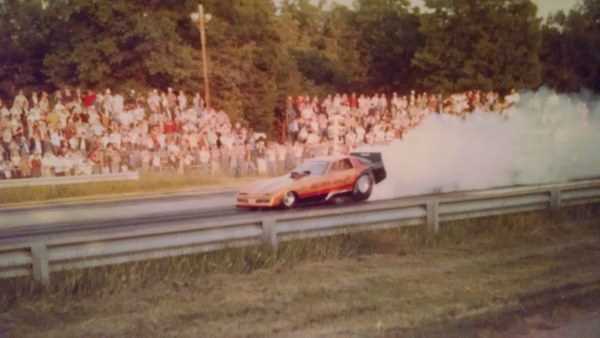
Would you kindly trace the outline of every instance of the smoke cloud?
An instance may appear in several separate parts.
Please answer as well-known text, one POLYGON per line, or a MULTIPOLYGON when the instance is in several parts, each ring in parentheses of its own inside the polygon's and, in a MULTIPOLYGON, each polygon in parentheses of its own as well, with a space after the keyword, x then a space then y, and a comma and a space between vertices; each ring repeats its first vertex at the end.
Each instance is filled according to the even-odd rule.
POLYGON ((446 114, 432 114, 423 121, 421 125, 407 133, 404 138, 386 146, 365 147, 360 151, 378 151, 382 153, 389 177, 375 188, 372 199, 382 199, 439 192, 481 189, 506 186, 561 182, 600 176, 600 108, 590 95, 582 94, 575 96, 558 95, 553 92, 543 89, 536 92, 522 93, 520 102, 503 115, 490 112, 475 112, 464 119, 446 114))

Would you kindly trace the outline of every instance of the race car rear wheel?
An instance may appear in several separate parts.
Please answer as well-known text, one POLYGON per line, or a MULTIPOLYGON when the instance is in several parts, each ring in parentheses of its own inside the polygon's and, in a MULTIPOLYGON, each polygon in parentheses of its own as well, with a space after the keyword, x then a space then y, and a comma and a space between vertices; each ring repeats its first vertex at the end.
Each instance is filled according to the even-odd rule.
POLYGON ((294 208, 297 204, 297 196, 293 191, 289 191, 284 194, 282 202, 283 207, 288 208, 294 208))
POLYGON ((362 201, 366 200, 370 197, 373 187, 373 179, 371 175, 367 173, 363 174, 355 181, 352 193, 353 199, 357 201, 362 201))

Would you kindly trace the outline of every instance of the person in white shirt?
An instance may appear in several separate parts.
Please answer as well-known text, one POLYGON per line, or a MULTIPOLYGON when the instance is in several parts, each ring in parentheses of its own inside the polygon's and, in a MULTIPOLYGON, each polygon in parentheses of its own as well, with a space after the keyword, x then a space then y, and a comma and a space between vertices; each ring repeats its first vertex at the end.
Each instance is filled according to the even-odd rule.
POLYGON ((112 98, 112 111, 114 116, 118 116, 123 112, 124 108, 124 98, 121 94, 117 93, 112 98))
POLYGON ((79 149, 81 140, 77 137, 71 137, 68 141, 69 146, 71 150, 75 150, 79 149))
POLYGON ((3 102, 0 98, 0 119, 5 120, 7 120, 11 114, 10 111, 6 105, 5 106, 3 102))
POLYGON ((110 134, 109 137, 108 142, 114 145, 115 148, 120 149, 122 144, 122 139, 121 132, 120 134, 117 130, 113 130, 110 134))
POLYGON ((100 136, 99 140, 101 145, 103 149, 107 149, 109 144, 110 144, 110 138, 108 133, 104 133, 100 136))
POLYGON ((61 132, 57 130, 53 129, 51 130, 50 131, 50 141, 51 145, 55 148, 59 148, 61 144, 61 142, 63 138, 61 132))
POLYGON ((133 123, 134 119, 133 112, 129 110, 124 110, 118 115, 119 117, 119 122, 125 127, 129 128, 133 123))
POLYGON ((180 90, 179 93, 178 97, 177 95, 177 100, 179 108, 183 111, 183 110, 187 109, 188 101, 186 96, 183 91, 184 90, 180 90))
POLYGON ((0 176, 3 176, 4 179, 11 179, 12 177, 12 168, 9 161, 5 161, 0 158, 0 176))
POLYGON ((51 152, 46 152, 43 156, 41 162, 42 175, 43 177, 47 177, 52 176, 52 172, 54 164, 54 154, 51 152))
POLYGON ((193 98, 192 102, 194 110, 195 110, 199 112, 204 108, 204 101, 201 96, 200 93, 196 93, 193 98))
POLYGON ((12 140, 13 135, 12 134, 11 128, 5 128, 2 134, 2 142, 6 145, 8 145, 12 140))
POLYGON ((113 110, 113 98, 111 92, 111 90, 107 88, 105 92, 104 96, 102 96, 102 107, 105 113, 109 115, 110 116, 112 116, 113 110))
POLYGON ((307 144, 314 145, 320 142, 320 138, 315 131, 311 131, 308 135, 306 141, 307 144))
POLYGON ((363 125, 358 125, 355 130, 357 138, 356 136, 356 140, 358 145, 359 145, 363 143, 365 139, 365 129, 361 126, 363 125))
POLYGON ((79 166, 79 174, 84 175, 92 175, 93 170, 93 166, 91 162, 84 157, 82 157, 82 160, 79 166))
POLYGON ((29 109, 29 103, 27 99, 24 94, 23 90, 19 90, 18 94, 15 98, 13 102, 13 108, 15 108, 19 111, 22 112, 29 109))
POLYGON ((19 165, 21 161, 21 157, 19 153, 17 152, 18 153, 13 153, 11 156, 10 166, 13 168, 19 168, 19 165))

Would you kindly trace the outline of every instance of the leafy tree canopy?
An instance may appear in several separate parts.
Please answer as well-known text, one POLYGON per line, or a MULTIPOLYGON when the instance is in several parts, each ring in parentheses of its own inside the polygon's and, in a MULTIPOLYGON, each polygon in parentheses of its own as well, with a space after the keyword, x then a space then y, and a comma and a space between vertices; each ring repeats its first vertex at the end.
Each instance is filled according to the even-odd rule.
POLYGON ((558 90, 571 92, 578 91, 583 88, 588 88, 600 93, 600 0, 584 0, 576 7, 567 13, 561 11, 549 17, 543 29, 543 45, 541 53, 541 57, 544 62, 544 82, 558 90))
POLYGON ((425 35, 426 43, 424 48, 418 51, 412 63, 422 72, 421 83, 424 87, 446 92, 476 89, 488 90, 497 89, 506 91, 512 88, 532 88, 541 84, 539 52, 541 45, 540 19, 536 15, 537 8, 530 0, 427 0, 426 4, 433 12, 421 15, 421 32, 425 35))
MULTIPOLYGON (((351 8, 306 0, 201 0, 212 19, 207 24, 208 64, 212 104, 262 130, 269 131, 282 113, 287 95, 322 95, 337 91, 406 91, 412 88, 445 92, 473 89, 498 90, 533 88, 546 84, 562 91, 576 91, 586 87, 600 93, 600 0, 582 0, 572 11, 555 13, 543 23, 532 0, 425 0, 426 9, 411 8, 409 0, 355 0, 351 8)), ((18 88, 55 88, 66 85, 100 89, 110 87, 116 90, 172 87, 189 91, 203 90, 201 47, 198 29, 188 16, 198 7, 198 0, 138 0, 116 1, 84 0, 4 0, 0 5, 0 96, 13 96, 18 88)))

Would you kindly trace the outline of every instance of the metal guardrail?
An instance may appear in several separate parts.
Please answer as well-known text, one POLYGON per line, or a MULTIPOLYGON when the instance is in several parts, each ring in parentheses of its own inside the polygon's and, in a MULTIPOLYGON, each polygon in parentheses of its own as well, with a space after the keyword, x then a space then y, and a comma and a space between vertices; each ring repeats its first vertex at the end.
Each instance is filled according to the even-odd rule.
POLYGON ((582 182, 491 190, 460 194, 427 196, 409 200, 390 200, 330 209, 310 209, 278 215, 271 213, 262 215, 258 213, 204 219, 160 222, 160 226, 125 228, 112 232, 94 231, 59 235, 32 242, 0 245, 0 278, 31 276, 43 285, 49 285, 51 272, 80 268, 86 268, 219 250, 226 248, 267 244, 276 249, 281 241, 332 235, 341 233, 411 226, 425 226, 432 233, 439 232, 439 222, 529 211, 600 202, 600 180, 582 182))
POLYGON ((41 186, 50 185, 55 185, 76 184, 80 183, 103 182, 114 181, 135 180, 139 179, 139 172, 124 172, 126 173, 89 175, 72 176, 52 177, 46 177, 19 179, 0 180, 0 189, 23 187, 41 186))

